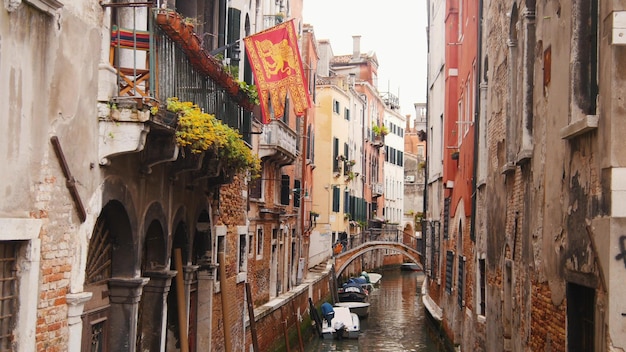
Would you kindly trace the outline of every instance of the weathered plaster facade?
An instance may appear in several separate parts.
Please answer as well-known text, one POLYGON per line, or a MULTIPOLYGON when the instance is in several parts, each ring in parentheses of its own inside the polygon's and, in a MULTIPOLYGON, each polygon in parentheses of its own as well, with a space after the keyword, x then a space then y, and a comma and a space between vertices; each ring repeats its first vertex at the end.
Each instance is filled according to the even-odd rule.
POLYGON ((617 288, 624 280, 622 233, 622 171, 623 127, 621 122, 623 49, 612 35, 626 4, 609 1, 575 1, 567 4, 555 1, 480 1, 476 41, 474 46, 480 60, 475 111, 477 117, 476 206, 471 228, 474 239, 462 247, 476 267, 465 286, 467 290, 464 323, 459 325, 459 317, 445 311, 450 302, 437 302, 438 292, 428 294, 438 304, 444 306, 443 313, 431 308, 434 317, 442 316, 443 327, 451 343, 465 349, 492 351, 553 350, 623 350, 623 297, 617 288))

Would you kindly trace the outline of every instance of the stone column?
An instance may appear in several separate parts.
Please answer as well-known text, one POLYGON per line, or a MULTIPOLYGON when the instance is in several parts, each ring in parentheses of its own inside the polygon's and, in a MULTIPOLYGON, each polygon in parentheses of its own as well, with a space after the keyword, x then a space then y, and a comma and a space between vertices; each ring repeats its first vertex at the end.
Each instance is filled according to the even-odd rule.
POLYGON ((109 321, 110 323, 109 350, 118 352, 135 351, 136 344, 138 303, 141 297, 143 287, 150 279, 139 276, 138 278, 111 278, 108 283, 109 289, 110 314, 109 321))
POLYGON ((68 306, 68 327, 69 333, 68 352, 81 352, 82 330, 82 319, 81 317, 85 303, 90 300, 92 296, 92 292, 81 292, 79 293, 71 293, 66 295, 66 299, 68 306))
POLYGON ((143 308, 141 318, 141 351, 165 351, 167 305, 166 300, 171 287, 171 280, 176 275, 176 271, 172 270, 161 270, 157 271, 147 271, 143 274, 151 280, 144 286, 141 302, 143 308))
MULTIPOLYGON (((189 338, 189 346, 195 346, 198 337, 197 330, 197 300, 195 308, 191 306, 192 299, 191 298, 191 286, 196 276, 199 266, 197 265, 188 265, 183 267, 183 276, 185 292, 186 302, 187 331, 189 338), (197 339, 193 341, 190 340, 195 336, 192 336, 192 328, 196 329, 195 337, 197 339), (190 314, 192 310, 194 310, 194 314, 190 314), (194 323, 190 320, 195 318, 194 323)), ((196 291, 196 296, 198 293, 196 291)))
POLYGON ((212 327, 213 296, 215 279, 216 267, 214 264, 208 263, 201 266, 198 272, 198 312, 197 319, 197 351, 211 351, 212 327))

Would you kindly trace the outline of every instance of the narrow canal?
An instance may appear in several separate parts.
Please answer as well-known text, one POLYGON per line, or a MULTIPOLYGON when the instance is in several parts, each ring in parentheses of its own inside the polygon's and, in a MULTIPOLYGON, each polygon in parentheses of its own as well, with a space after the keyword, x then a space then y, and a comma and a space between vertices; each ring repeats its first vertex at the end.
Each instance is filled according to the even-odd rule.
POLYGON ((401 271, 397 269, 387 269, 381 272, 382 276, 380 287, 373 290, 369 296, 370 308, 369 316, 361 321, 361 331, 358 340, 324 340, 319 338, 311 340, 305 349, 306 352, 339 351, 418 351, 438 352, 444 350, 438 348, 436 342, 432 338, 424 312, 424 307, 421 300, 421 285, 423 278, 423 273, 401 271))

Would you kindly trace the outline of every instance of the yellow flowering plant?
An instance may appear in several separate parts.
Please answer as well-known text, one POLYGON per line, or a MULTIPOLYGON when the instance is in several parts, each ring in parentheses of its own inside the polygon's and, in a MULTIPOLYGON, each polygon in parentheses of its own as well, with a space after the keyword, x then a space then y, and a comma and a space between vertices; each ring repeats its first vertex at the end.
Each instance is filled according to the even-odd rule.
POLYGON ((218 156, 225 170, 234 172, 249 171, 254 177, 260 173, 260 161, 257 155, 253 154, 250 148, 246 145, 238 131, 224 124, 213 115, 204 112, 195 104, 191 102, 181 102, 177 97, 167 98, 167 110, 179 114, 176 141, 182 147, 186 147, 193 153, 200 153, 208 151, 212 151, 218 156))

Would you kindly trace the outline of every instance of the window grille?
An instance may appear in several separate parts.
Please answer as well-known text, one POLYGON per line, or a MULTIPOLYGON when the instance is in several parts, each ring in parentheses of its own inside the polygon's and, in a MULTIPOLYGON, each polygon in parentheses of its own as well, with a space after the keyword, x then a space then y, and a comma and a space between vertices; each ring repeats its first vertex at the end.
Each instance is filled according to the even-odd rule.
POLYGON ((465 257, 463 256, 459 256, 458 271, 458 293, 457 302, 460 309, 464 306, 464 277, 465 261, 465 257))
POLYGON ((454 252, 452 251, 447 251, 446 256, 446 272, 445 289, 448 294, 452 293, 453 268, 454 254, 454 252))
POLYGON ((17 258, 18 242, 12 241, 2 241, 0 244, 0 264, 2 267, 2 276, 0 279, 0 304, 0 350, 11 350, 11 343, 13 340, 13 332, 17 310, 17 289, 16 264, 17 258))

